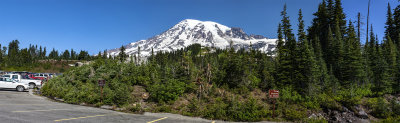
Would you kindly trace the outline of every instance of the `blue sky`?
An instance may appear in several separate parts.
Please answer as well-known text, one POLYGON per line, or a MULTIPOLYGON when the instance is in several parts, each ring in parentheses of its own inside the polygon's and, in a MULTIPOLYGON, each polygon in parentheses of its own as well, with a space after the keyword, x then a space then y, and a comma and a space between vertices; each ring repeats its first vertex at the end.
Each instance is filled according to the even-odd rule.
MULTIPOLYGON (((204 21, 214 21, 232 27, 239 27, 249 34, 257 34, 272 38, 276 37, 277 26, 281 18, 280 12, 286 2, 289 14, 294 30, 296 30, 298 9, 302 9, 306 26, 309 26, 313 17, 313 13, 317 11, 318 4, 322 0, 0 0, 0 42, 3 46, 8 44, 11 40, 18 39, 21 43, 21 47, 26 47, 30 44, 36 44, 48 47, 48 49, 55 48, 59 50, 71 49, 80 50, 88 50, 90 54, 95 54, 102 50, 116 48, 138 40, 150 38, 155 35, 159 34, 168 29, 183 19, 196 19, 204 21)), ((379 38, 382 39, 386 19, 387 3, 390 2, 393 9, 400 3, 396 0, 372 0, 370 20, 374 27, 375 32, 378 33, 379 38)), ((356 16, 357 12, 361 12, 366 23, 367 5, 368 0, 342 0, 344 9, 348 19, 356 20, 356 16)))

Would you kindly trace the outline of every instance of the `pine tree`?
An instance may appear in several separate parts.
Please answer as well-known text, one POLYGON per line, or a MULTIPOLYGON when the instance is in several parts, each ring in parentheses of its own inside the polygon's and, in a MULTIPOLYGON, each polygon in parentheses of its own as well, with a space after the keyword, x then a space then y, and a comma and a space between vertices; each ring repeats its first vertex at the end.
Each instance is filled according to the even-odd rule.
MULTIPOLYGON (((286 5, 284 5, 284 9, 281 13, 282 19, 281 21, 282 25, 282 30, 283 38, 285 41, 284 45, 279 49, 278 50, 279 55, 278 58, 278 63, 279 65, 277 69, 278 73, 277 77, 279 82, 285 85, 289 85, 293 84, 293 81, 295 77, 296 56, 296 42, 294 38, 294 34, 292 32, 290 21, 286 11, 286 5)), ((278 38, 280 34, 278 31, 278 38)), ((278 42, 279 44, 279 39, 278 42)))
MULTIPOLYGON (((329 12, 332 12, 330 11, 329 11, 325 2, 325 0, 323 0, 322 3, 319 4, 318 11, 312 15, 316 16, 315 17, 312 22, 312 24, 308 30, 308 39, 312 39, 316 37, 317 37, 320 42, 319 43, 319 44, 321 47, 322 52, 324 59, 328 59, 328 55, 325 55, 329 52, 328 49, 327 49, 331 42, 328 41, 328 30, 326 30, 330 27, 329 25, 331 18, 330 20, 329 12)), ((318 49, 316 46, 315 42, 314 41, 312 45, 314 49, 318 49)))
MULTIPOLYGON (((387 17, 385 28, 386 28, 385 33, 385 37, 388 37, 396 39, 397 35, 396 37, 395 29, 394 26, 395 28, 393 17, 392 11, 389 2, 388 4, 387 17)), ((393 42, 396 44, 397 44, 397 42, 393 42)))
POLYGON ((343 68, 342 74, 343 76, 342 81, 343 81, 342 85, 345 87, 355 87, 352 85, 357 85, 355 84, 361 85, 364 73, 363 72, 362 58, 360 46, 360 42, 357 39, 356 33, 353 26, 351 21, 349 21, 349 25, 347 31, 348 35, 346 38, 346 42, 344 46, 345 47, 344 52, 344 63, 342 64, 343 68))
POLYGON ((299 10, 299 16, 298 20, 299 24, 298 26, 299 47, 297 51, 299 51, 298 57, 296 61, 297 65, 296 66, 296 86, 299 91, 300 92, 308 95, 312 95, 316 93, 317 87, 316 87, 318 79, 319 78, 317 73, 319 72, 318 69, 317 61, 315 59, 314 53, 312 48, 309 44, 309 42, 304 31, 304 22, 302 18, 303 18, 301 10, 299 10))
POLYGON ((108 57, 108 55, 107 50, 104 50, 103 53, 103 57, 102 55, 103 59, 107 59, 108 57))
POLYGON ((361 42, 361 24, 362 26, 361 18, 361 14, 362 13, 358 12, 357 19, 357 28, 356 26, 357 30, 357 37, 359 42, 361 42))
MULTIPOLYGON (((335 16, 334 17, 335 24, 336 24, 336 22, 339 24, 340 32, 346 32, 346 19, 345 19, 346 17, 344 13, 343 14, 343 10, 341 0, 335 0, 335 14, 331 16, 335 16)), ((345 35, 345 33, 340 33, 343 35, 341 36, 345 35)), ((336 26, 336 25, 333 25, 335 26, 336 26)))
POLYGON ((395 69, 391 69, 396 67, 397 61, 397 50, 395 45, 392 40, 389 36, 386 36, 386 40, 384 40, 384 42, 382 46, 383 46, 383 54, 385 59, 389 66, 391 70, 391 73, 396 72, 395 69))
POLYGON ((71 51, 70 55, 72 60, 76 60, 76 53, 72 48, 71 50, 70 53, 71 51))
POLYGON ((101 51, 99 51, 97 57, 97 59, 101 59, 102 58, 102 54, 101 51))
MULTIPOLYGON (((394 9, 393 18, 393 24, 394 28, 391 34, 391 38, 396 40, 393 41, 398 45, 400 44, 400 36, 399 38, 400 34, 400 5, 399 5, 394 9)), ((399 49, 400 49, 400 47, 396 47, 399 49)), ((388 9, 390 9, 389 7, 388 9)))
POLYGON ((42 53, 44 53, 42 55, 45 60, 47 56, 47 48, 45 46, 42 53))
POLYGON ((333 0, 327 0, 327 6, 326 4, 327 12, 328 14, 332 16, 329 17, 329 22, 330 26, 334 26, 335 22, 335 17, 331 15, 336 15, 335 14, 335 4, 333 0))
POLYGON ((392 93, 392 82, 390 79, 389 67, 383 56, 382 48, 378 44, 376 45, 377 53, 376 65, 372 67, 374 68, 375 81, 373 89, 374 92, 378 92, 376 94, 380 95, 390 93, 392 93))
POLYGON ((67 50, 66 49, 63 53, 62 58, 65 60, 69 60, 70 58, 70 52, 67 50))
POLYGON ((2 66, 3 60, 3 52, 1 50, 2 47, 0 43, 0 68, 2 66))
POLYGON ((119 55, 118 56, 119 60, 122 62, 124 62, 128 56, 127 55, 125 52, 125 47, 123 46, 121 46, 119 55))

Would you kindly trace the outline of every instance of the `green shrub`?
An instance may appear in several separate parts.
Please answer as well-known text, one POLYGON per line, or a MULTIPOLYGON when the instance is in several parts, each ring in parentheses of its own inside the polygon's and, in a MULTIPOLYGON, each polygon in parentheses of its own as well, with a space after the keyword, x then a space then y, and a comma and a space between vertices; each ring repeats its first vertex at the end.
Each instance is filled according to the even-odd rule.
POLYGON ((375 117, 382 118, 386 118, 390 115, 388 104, 387 106, 386 101, 383 97, 379 97, 377 101, 376 105, 374 105, 372 113, 375 117))
POLYGON ((394 116, 395 115, 400 116, 400 102, 399 102, 394 99, 393 98, 390 102, 390 105, 394 116))
POLYGON ((150 97, 153 101, 160 102, 167 102, 174 101, 180 97, 185 91, 185 83, 183 82, 181 82, 175 79, 170 79, 164 83, 159 83, 151 85, 149 89, 148 90, 150 93, 150 97))
POLYGON ((307 119, 302 120, 302 122, 307 123, 328 123, 328 121, 324 119, 311 119, 305 118, 307 119))
POLYGON ((251 97, 244 102, 242 102, 232 101, 229 105, 227 109, 228 113, 228 116, 232 119, 236 121, 260 121, 268 116, 271 116, 271 113, 265 106, 258 103, 257 104, 257 100, 251 97))
POLYGON ((297 103, 302 102, 302 98, 301 95, 294 90, 293 87, 284 87, 280 92, 280 96, 279 100, 290 103, 297 103))
POLYGON ((302 107, 296 106, 298 105, 288 105, 283 111, 283 112, 285 119, 292 121, 298 121, 306 117, 306 109, 305 109, 302 107))
POLYGON ((398 117, 389 117, 385 119, 380 120, 376 123, 399 123, 400 121, 400 116, 396 116, 398 117))
POLYGON ((230 119, 226 116, 228 116, 227 111, 228 104, 225 103, 221 97, 217 97, 216 99, 215 97, 215 103, 211 104, 209 104, 207 105, 205 110, 203 114, 204 117, 212 119, 217 119, 228 120, 230 119))
POLYGON ((135 104, 137 105, 130 105, 126 106, 126 110, 131 111, 129 112, 139 113, 143 113, 143 110, 140 104, 135 104))

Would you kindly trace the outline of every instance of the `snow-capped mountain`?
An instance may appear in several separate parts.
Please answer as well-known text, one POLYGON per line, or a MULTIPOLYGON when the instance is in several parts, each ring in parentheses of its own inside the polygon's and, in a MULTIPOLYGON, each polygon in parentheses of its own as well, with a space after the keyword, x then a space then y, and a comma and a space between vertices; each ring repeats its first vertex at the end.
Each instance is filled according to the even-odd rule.
MULTIPOLYGON (((125 46, 126 50, 125 52, 130 55, 137 54, 139 46, 141 56, 147 56, 151 55, 151 51, 153 47, 154 53, 161 51, 171 51, 183 48, 196 43, 200 44, 205 47, 212 47, 219 48, 223 49, 229 47, 231 40, 235 49, 243 48, 247 49, 251 45, 255 49, 262 50, 260 51, 265 52, 274 51, 276 44, 275 45, 276 39, 269 39, 264 37, 260 35, 247 35, 242 29, 238 28, 231 28, 220 24, 215 22, 207 21, 202 21, 190 19, 187 19, 180 22, 168 30, 160 34, 146 40, 142 40, 135 42, 129 44, 125 46)), ((109 52, 107 53, 113 56, 117 56, 120 52, 119 48, 107 51, 109 52)))

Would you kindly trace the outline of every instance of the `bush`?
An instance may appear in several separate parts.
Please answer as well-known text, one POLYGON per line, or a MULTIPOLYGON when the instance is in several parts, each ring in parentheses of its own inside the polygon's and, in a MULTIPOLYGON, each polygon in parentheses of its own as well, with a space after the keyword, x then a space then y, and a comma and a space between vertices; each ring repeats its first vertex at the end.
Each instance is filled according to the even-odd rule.
POLYGON ((373 106, 373 110, 372 113, 375 117, 382 118, 387 118, 390 114, 388 105, 386 104, 386 100, 384 98, 380 97, 379 99, 378 97, 377 103, 373 106))
POLYGON ((302 98, 301 95, 296 92, 293 88, 294 87, 284 87, 280 92, 280 96, 279 100, 286 102, 293 103, 297 103, 302 102, 302 98))
POLYGON ((330 96, 324 93, 323 94, 319 94, 318 97, 317 95, 318 101, 323 108, 336 110, 340 110, 341 106, 337 101, 336 103, 336 100, 330 96))
POLYGON ((400 102, 395 100, 396 99, 392 99, 390 102, 391 108, 394 116, 395 115, 400 116, 400 102))
POLYGON ((295 105, 288 105, 283 111, 284 117, 288 120, 294 121, 298 121, 306 117, 306 109, 305 109, 302 107, 295 105))
POLYGON ((399 123, 400 121, 400 116, 396 116, 398 117, 389 117, 385 119, 380 120, 380 121, 377 122, 380 123, 399 123))
POLYGON ((236 121, 260 121, 264 118, 268 116, 271 116, 271 112, 264 106, 258 103, 257 104, 257 100, 251 97, 244 102, 238 102, 234 101, 230 103, 227 110, 230 117, 230 119, 234 119, 236 121))
POLYGON ((227 111, 228 104, 225 103, 221 97, 217 97, 215 101, 216 102, 212 104, 208 104, 206 107, 206 111, 205 109, 203 116, 204 114, 204 117, 212 119, 218 119, 227 120, 231 120, 226 116, 228 116, 227 111))
POLYGON ((175 79, 170 79, 164 83, 159 83, 151 85, 149 89, 148 90, 150 93, 150 97, 153 101, 160 102, 167 102, 174 101, 180 97, 185 91, 185 83, 183 82, 181 82, 175 79))

